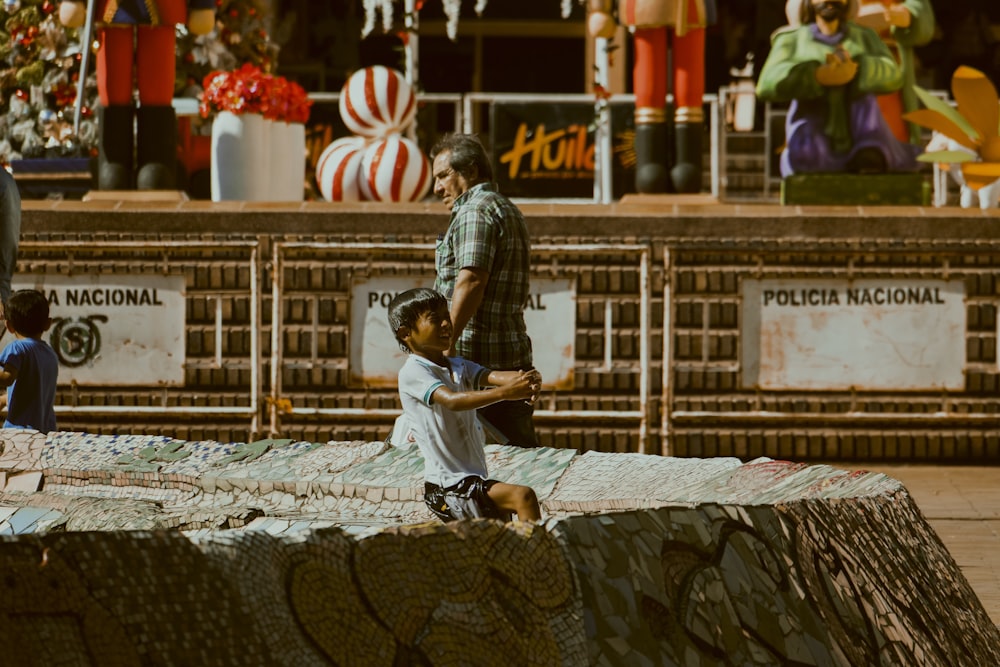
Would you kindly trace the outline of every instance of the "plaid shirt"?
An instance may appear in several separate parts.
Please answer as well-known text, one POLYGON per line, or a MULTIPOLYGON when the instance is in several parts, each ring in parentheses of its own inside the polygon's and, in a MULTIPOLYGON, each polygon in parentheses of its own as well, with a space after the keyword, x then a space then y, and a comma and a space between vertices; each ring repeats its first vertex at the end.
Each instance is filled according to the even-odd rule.
POLYGON ((436 289, 451 302, 459 270, 467 267, 483 269, 490 274, 482 302, 455 344, 455 353, 491 369, 506 370, 532 367, 531 343, 526 331, 523 315, 528 295, 530 240, 522 214, 512 202, 498 192, 492 183, 481 183, 472 187, 455 200, 447 233, 439 238, 436 249, 436 289))

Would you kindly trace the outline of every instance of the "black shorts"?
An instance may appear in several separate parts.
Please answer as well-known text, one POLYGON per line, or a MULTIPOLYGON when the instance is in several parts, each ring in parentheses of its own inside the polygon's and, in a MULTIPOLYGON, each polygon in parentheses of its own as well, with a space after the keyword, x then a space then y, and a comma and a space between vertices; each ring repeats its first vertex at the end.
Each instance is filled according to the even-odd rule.
POLYGON ((433 483, 425 481, 425 503, 433 514, 445 522, 461 519, 480 518, 489 518, 510 521, 513 513, 498 508, 489 496, 488 491, 498 480, 485 480, 477 476, 469 476, 453 486, 445 488, 433 483))

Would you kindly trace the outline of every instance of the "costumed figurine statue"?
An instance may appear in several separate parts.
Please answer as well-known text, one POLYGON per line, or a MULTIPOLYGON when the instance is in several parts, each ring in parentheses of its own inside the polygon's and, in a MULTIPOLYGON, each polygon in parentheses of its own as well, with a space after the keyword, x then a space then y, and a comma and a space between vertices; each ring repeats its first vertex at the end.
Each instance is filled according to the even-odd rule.
POLYGON ((904 84, 903 71, 877 32, 850 20, 857 14, 858 0, 791 0, 786 7, 790 13, 800 4, 798 15, 790 18, 790 27, 777 31, 772 38, 772 48, 758 79, 757 96, 765 101, 790 103, 786 124, 786 144, 780 159, 781 176, 809 172, 840 172, 873 173, 913 171, 917 168, 916 156, 922 151, 918 145, 902 142, 893 134, 878 105, 877 96, 900 90, 904 84))
MULTIPOLYGON (((632 30, 634 39, 633 89, 635 96, 635 124, 636 188, 639 193, 695 193, 701 191, 702 171, 702 137, 704 130, 703 97, 704 91, 705 27, 715 21, 715 0, 618 0, 617 20, 632 30), (668 77, 672 73, 674 104, 673 133, 674 157, 669 159, 669 129, 667 111, 668 77)), ((587 22, 592 35, 604 37, 612 36, 615 27, 608 0, 595 0, 587 5, 592 8, 587 22)))
POLYGON ((919 125, 903 120, 903 114, 921 108, 914 88, 916 81, 916 59, 914 48, 928 44, 935 34, 935 18, 930 0, 860 0, 859 12, 854 22, 876 30, 898 63, 903 74, 903 85, 898 91, 878 96, 877 100, 885 118, 895 136, 901 141, 919 145, 923 143, 922 131, 919 125))
POLYGON ((215 23, 215 0, 90 0, 94 6, 85 6, 81 0, 63 0, 60 5, 60 21, 71 28, 85 25, 88 10, 92 11, 97 41, 97 80, 100 105, 97 111, 98 137, 98 190, 169 190, 177 188, 177 123, 172 103, 175 78, 176 24, 186 24, 192 34, 199 35, 211 33, 215 23), (138 92, 138 108, 135 102, 134 86, 138 92))

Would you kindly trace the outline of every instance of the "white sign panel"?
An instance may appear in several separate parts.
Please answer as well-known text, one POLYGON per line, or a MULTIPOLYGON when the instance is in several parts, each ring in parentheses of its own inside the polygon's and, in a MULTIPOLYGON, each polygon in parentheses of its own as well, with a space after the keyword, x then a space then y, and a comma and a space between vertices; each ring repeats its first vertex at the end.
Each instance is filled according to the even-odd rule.
POLYGON ((961 280, 893 279, 776 279, 743 281, 742 336, 744 386, 767 389, 956 390, 964 389, 966 310, 964 301, 965 287, 961 280))
POLYGON ((38 289, 48 297, 52 326, 43 336, 60 357, 59 382, 86 385, 183 385, 185 350, 185 285, 183 275, 46 275, 14 275, 13 289, 38 289))
MULTIPOLYGON (((388 325, 387 316, 388 303, 399 293, 416 287, 433 287, 433 277, 378 276, 356 279, 352 286, 350 328, 350 374, 352 382, 378 387, 395 386, 405 357, 388 325)), ((542 375, 545 388, 571 389, 574 381, 576 296, 574 280, 567 278, 531 279, 528 307, 525 312, 525 322, 532 344, 534 365, 542 375)))

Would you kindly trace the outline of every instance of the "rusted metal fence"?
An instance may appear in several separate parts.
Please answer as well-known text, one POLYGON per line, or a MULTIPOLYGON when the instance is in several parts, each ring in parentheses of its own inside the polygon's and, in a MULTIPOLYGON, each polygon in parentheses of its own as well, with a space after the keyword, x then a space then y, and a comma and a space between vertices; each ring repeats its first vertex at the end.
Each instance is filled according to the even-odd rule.
MULTIPOLYGON (((862 250, 817 241, 812 248, 673 248, 664 252, 665 309, 663 363, 668 370, 663 383, 661 434, 664 454, 703 455, 719 452, 748 457, 851 459, 970 458, 997 451, 998 325, 996 298, 998 263, 996 253, 976 244, 917 249, 915 244, 886 240, 871 243, 862 250), (751 342, 764 301, 747 286, 762 283, 795 285, 787 294, 790 323, 814 327, 807 333, 774 327, 751 342), (797 347, 815 345, 815 378, 804 377, 799 371, 786 383, 760 382, 753 375, 754 355, 801 358, 797 347), (869 318, 844 336, 831 332, 843 330, 844 310, 826 309, 824 290, 862 290, 874 284, 875 301, 852 306, 869 318), (917 382, 893 380, 912 362, 926 364, 917 382), (920 303, 912 320, 892 319, 892 309, 911 301, 920 303), (840 344, 851 351, 847 366, 841 368, 829 351, 840 344), (872 335, 880 334, 885 355, 865 348, 872 335), (885 376, 868 372, 867 366, 883 365, 885 376), (934 337, 940 326, 949 333, 934 337), (915 340, 908 353, 901 348, 915 340)), ((778 370, 787 379, 795 369, 778 370)))
MULTIPOLYGON (((63 367, 56 408, 60 426, 85 431, 126 433, 157 432, 184 439, 248 440, 267 436, 322 441, 326 432, 334 439, 370 439, 384 433, 400 411, 394 375, 367 378, 358 370, 355 346, 366 330, 352 321, 351 310, 358 282, 389 277, 408 287, 434 280, 433 246, 427 243, 311 242, 264 236, 231 241, 149 240, 24 241, 20 251, 19 275, 36 287, 140 276, 183 280, 183 295, 172 314, 183 324, 183 343, 176 353, 182 376, 170 382, 146 366, 118 363, 110 379, 79 382, 63 367)), ((568 379, 547 386, 535 410, 538 422, 547 424, 560 446, 654 452, 652 420, 656 415, 652 368, 653 329, 650 245, 643 243, 537 244, 532 248, 533 280, 556 280, 572 287, 568 307, 550 329, 534 336, 537 364, 557 355, 569 366, 568 379), (553 338, 572 343, 553 347, 553 338)), ((105 335, 105 347, 93 346, 80 365, 124 357, 109 341, 130 336, 113 314, 103 316, 93 336, 105 335)), ((88 345, 78 337, 51 339, 53 347, 88 345)), ((66 315, 65 304, 53 304, 54 316, 66 315)), ((157 346, 155 337, 139 344, 157 346)))
MULTIPOLYGON (((347 320, 352 283, 360 277, 399 276, 411 278, 414 285, 433 276, 433 248, 425 245, 394 243, 349 243, 275 242, 272 247, 272 321, 283 325, 271 328, 269 430, 272 435, 281 434, 287 421, 305 418, 346 418, 364 421, 389 421, 399 414, 395 390, 385 386, 384 377, 373 383, 350 377, 352 323, 347 320), (305 397, 309 383, 295 377, 296 373, 319 374, 319 382, 330 381, 332 391, 305 397)), ((546 244, 533 246, 533 276, 569 276, 574 284, 577 316, 584 326, 576 329, 577 353, 573 362, 579 382, 588 382, 582 375, 630 375, 635 394, 611 409, 599 401, 592 407, 570 399, 572 392, 547 391, 538 404, 535 417, 541 421, 583 423, 591 422, 629 424, 635 429, 639 452, 648 450, 650 425, 651 365, 650 331, 650 247, 645 244, 607 244, 573 245, 546 244), (592 274, 588 259, 611 256, 630 265, 637 282, 629 294, 600 292, 587 278, 580 280, 580 273, 592 274), (630 303, 636 307, 636 348, 623 353, 616 347, 617 333, 613 314, 630 303), (599 342, 599 350, 589 342, 591 332, 599 342)), ((546 352, 546 339, 535 336, 536 359, 546 352)), ((565 327, 577 328, 577 321, 566 321, 565 327)))
MULTIPOLYGON (((260 244, 258 240, 208 241, 183 240, 79 242, 80 241, 24 241, 20 247, 19 271, 15 278, 15 288, 28 277, 39 285, 21 284, 43 288, 45 279, 60 276, 79 276, 82 282, 97 276, 178 275, 185 277, 184 295, 185 312, 176 314, 186 322, 183 350, 184 381, 178 386, 165 386, 156 378, 91 386, 61 382, 55 408, 60 421, 81 419, 129 422, 144 419, 238 419, 248 423, 249 433, 259 433, 263 390, 261 342, 261 285, 260 244)), ((119 377, 128 377, 131 369, 121 368, 119 377)), ((115 350, 104 350, 105 357, 113 357, 115 350)), ((53 315, 59 314, 59 306, 53 306, 53 315)), ((54 348, 62 343, 53 339, 54 348)), ((104 326, 115 327, 112 320, 104 326)))
MULTIPOLYGON (((588 450, 658 453, 675 455, 845 459, 968 458, 1000 450, 997 395, 1000 390, 998 292, 1000 260, 989 242, 846 240, 735 242, 706 238, 690 242, 537 242, 532 249, 532 280, 570 284, 572 307, 547 329, 533 334, 537 363, 568 355, 573 379, 546 387, 536 406, 536 420, 544 445, 588 450), (806 343, 822 348, 833 339, 821 323, 803 334, 779 330, 769 338, 759 325, 763 318, 760 291, 784 281, 797 289, 846 290, 876 280, 899 294, 922 286, 951 291, 946 305, 929 306, 911 322, 887 330, 881 318, 898 316, 875 303, 865 307, 859 334, 885 333, 879 344, 908 343, 915 330, 933 338, 937 321, 947 321, 947 334, 918 344, 917 352, 948 357, 922 372, 917 382, 870 381, 864 358, 882 361, 856 345, 846 368, 823 360, 814 379, 780 369, 778 381, 754 374, 754 358, 806 343), (570 331, 571 346, 551 342, 570 331)), ((367 330, 352 320, 352 306, 362 302, 358 288, 373 281, 397 290, 433 281, 433 245, 428 234, 417 233, 402 243, 373 232, 364 242, 320 241, 270 234, 225 240, 176 239, 122 240, 103 233, 23 240, 15 280, 85 285, 92 278, 149 277, 184 287, 174 312, 184 331, 172 380, 121 359, 111 341, 124 327, 113 315, 100 322, 104 360, 117 360, 116 380, 75 381, 74 369, 61 369, 56 413, 62 428, 101 433, 158 433, 187 440, 239 440, 270 436, 312 441, 381 439, 400 410, 393 374, 382 368, 373 376, 360 372, 354 348, 367 330)), ((61 327, 66 355, 89 350, 85 330, 61 327)), ((792 324, 809 324, 815 311, 789 307, 792 324)), ((844 316, 817 312, 814 317, 842 328, 844 316)), ((384 331, 372 334, 392 352, 392 337, 384 331)), ((66 307, 54 306, 53 317, 68 319, 66 307)), ((99 307, 83 315, 103 315, 99 307)))

